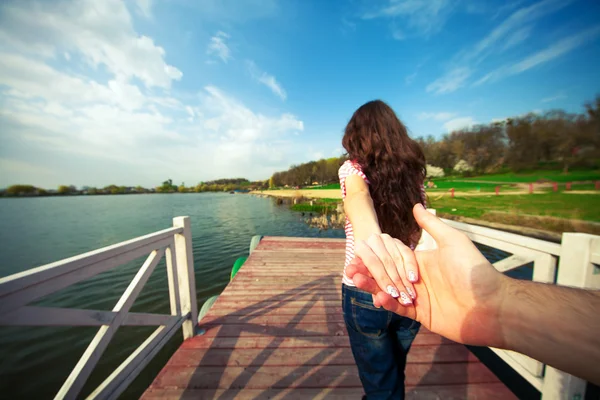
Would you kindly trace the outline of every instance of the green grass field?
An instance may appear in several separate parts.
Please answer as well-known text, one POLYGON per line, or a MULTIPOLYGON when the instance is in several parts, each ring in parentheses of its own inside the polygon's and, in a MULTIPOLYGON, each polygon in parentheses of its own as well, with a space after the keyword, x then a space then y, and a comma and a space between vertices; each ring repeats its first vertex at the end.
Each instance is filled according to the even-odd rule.
POLYGON ((510 188, 510 184, 501 184, 489 183, 467 182, 461 180, 457 181, 453 180, 432 180, 437 187, 435 188, 427 189, 428 192, 431 191, 435 192, 446 191, 454 187, 456 191, 471 191, 494 192, 496 187, 497 186, 501 186, 501 190, 505 190, 510 188))
POLYGON ((303 188, 303 190, 313 190, 332 189, 340 189, 340 184, 338 183, 332 183, 326 185, 310 187, 303 188))
MULTIPOLYGON (((545 181, 558 182, 561 189, 563 189, 566 182, 589 181, 595 181, 600 180, 600 170, 590 170, 572 171, 567 174, 563 174, 562 171, 554 170, 547 171, 541 170, 529 172, 493 174, 466 178, 460 177, 448 177, 432 179, 438 188, 427 189, 431 191, 445 191, 454 187, 458 191, 471 191, 494 192, 496 186, 501 186, 501 190, 505 190, 510 189, 510 183, 534 183, 540 181, 545 181)), ((322 186, 303 188, 303 190, 336 189, 340 189, 340 183, 333 183, 322 186)), ((594 189, 594 183, 589 183, 584 186, 573 185, 573 190, 589 190, 594 189)))
POLYGON ((445 213, 474 218, 480 218, 491 211, 507 212, 511 214, 521 214, 545 216, 600 222, 600 195, 588 194, 544 193, 546 194, 530 194, 506 196, 488 196, 470 197, 457 195, 453 200, 449 195, 436 200, 430 196, 430 207, 437 209, 441 213, 445 213))
POLYGON ((311 205, 307 203, 303 203, 295 204, 291 206, 291 210, 300 212, 323 213, 330 213, 335 211, 337 207, 337 203, 341 200, 335 199, 319 199, 322 200, 329 200, 326 202, 319 202, 311 205))
MULTIPOLYGON (((578 221, 600 222, 600 194, 575 194, 547 192, 540 194, 532 194, 497 196, 462 196, 458 195, 453 199, 448 195, 438 198, 440 194, 429 195, 429 207, 435 208, 440 216, 449 218, 453 216, 472 218, 478 220, 539 229, 560 233, 565 232, 585 232, 595 234, 600 234, 600 227, 596 225, 577 222, 578 221)), ((312 206, 307 203, 292 205, 292 210, 309 213, 333 213, 341 199, 318 199, 312 206)))
POLYGON ((537 171, 518 173, 512 173, 494 174, 479 176, 468 178, 453 178, 456 179, 471 181, 506 182, 523 183, 536 182, 540 180, 545 180, 559 182, 586 181, 591 181, 600 180, 600 170, 594 170, 572 171, 567 174, 563 174, 562 171, 555 171, 537 171))

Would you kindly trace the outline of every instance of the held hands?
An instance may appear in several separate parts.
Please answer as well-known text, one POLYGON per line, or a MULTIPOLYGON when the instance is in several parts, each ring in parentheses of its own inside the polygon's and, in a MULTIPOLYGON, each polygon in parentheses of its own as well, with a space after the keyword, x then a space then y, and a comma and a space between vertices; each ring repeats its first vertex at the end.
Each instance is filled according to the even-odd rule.
POLYGON ((357 287, 373 294, 375 305, 419 321, 430 330, 457 342, 502 347, 504 342, 500 320, 502 300, 506 278, 493 267, 477 249, 467 236, 445 224, 418 204, 412 210, 418 224, 436 240, 438 249, 413 252, 401 242, 386 235, 372 236, 367 242, 358 242, 355 250, 357 258, 346 269, 347 276, 352 279, 357 287), (403 286, 411 297, 410 302, 403 301, 402 290, 403 286), (390 286, 400 289, 400 295, 388 290, 390 286))

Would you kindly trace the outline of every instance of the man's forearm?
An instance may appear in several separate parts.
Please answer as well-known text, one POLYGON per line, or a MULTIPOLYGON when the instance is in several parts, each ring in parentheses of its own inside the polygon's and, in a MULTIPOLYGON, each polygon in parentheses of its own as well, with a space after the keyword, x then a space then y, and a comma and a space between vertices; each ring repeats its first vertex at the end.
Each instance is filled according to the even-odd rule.
POLYGON ((381 232, 378 222, 376 213, 374 209, 372 200, 368 192, 360 192, 347 197, 344 202, 344 209, 346 214, 352 225, 354 234, 355 240, 366 240, 371 234, 380 234, 381 232))
POLYGON ((501 308, 500 319, 506 348, 522 353, 556 368, 600 385, 600 292, 577 289, 513 279, 508 278, 501 308))

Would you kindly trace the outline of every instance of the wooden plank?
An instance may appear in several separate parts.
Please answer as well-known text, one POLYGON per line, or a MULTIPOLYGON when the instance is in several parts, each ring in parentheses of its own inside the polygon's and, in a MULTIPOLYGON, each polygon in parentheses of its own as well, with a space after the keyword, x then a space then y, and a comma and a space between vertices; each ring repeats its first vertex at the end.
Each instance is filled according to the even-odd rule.
MULTIPOLYGON (((261 308, 265 308, 275 306, 287 308, 288 307, 292 308, 293 307, 297 308, 321 306, 338 306, 342 303, 339 299, 331 300, 318 298, 314 300, 309 299, 303 300, 275 301, 268 301, 263 300, 254 302, 250 300, 244 305, 244 309, 261 308)), ((222 298, 219 298, 216 303, 220 307, 231 308, 240 307, 240 302, 231 301, 226 297, 222 298)))
MULTIPOLYGON (((327 386, 342 376, 351 378, 338 383, 337 387, 356 387, 359 380, 358 373, 354 365, 336 365, 323 364, 314 366, 253 366, 243 367, 229 366, 225 368, 221 367, 181 367, 171 366, 163 371, 157 378, 154 387, 183 387, 203 389, 218 388, 222 389, 242 387, 246 389, 275 388, 318 388, 327 386)), ((421 385, 436 384, 440 385, 474 383, 493 383, 498 382, 498 378, 486 367, 480 363, 453 363, 423 364, 407 364, 405 372, 407 385, 421 385)), ((314 359, 326 363, 329 359, 326 354, 320 354, 314 359)))
MULTIPOLYGON (((222 316, 225 315, 238 316, 261 315, 296 315, 304 309, 300 307, 287 307, 283 308, 275 307, 271 308, 259 307, 247 307, 241 310, 239 307, 229 308, 220 307, 216 308, 212 307, 208 315, 222 316)), ((327 314, 342 314, 342 308, 340 304, 339 306, 329 307, 319 307, 313 306, 313 311, 317 308, 321 308, 320 312, 327 314)))
MULTIPOLYGON (((358 386, 351 388, 328 387, 312 389, 301 388, 297 389, 217 389, 183 389, 161 388, 150 389, 142 396, 142 400, 190 400, 216 398, 225 400, 234 399, 254 399, 258 400, 269 399, 302 400, 307 399, 350 400, 360 400, 362 396, 362 387, 358 386)), ((497 400, 511 400, 517 398, 503 383, 486 383, 484 384, 452 385, 442 385, 428 386, 422 385, 406 387, 406 400, 430 400, 449 399, 460 400, 464 399, 497 400)))
POLYGON ((533 273, 532 281, 554 284, 555 282, 556 273, 557 265, 557 258, 549 254, 545 254, 545 255, 537 257, 534 262, 533 273))
MULTIPOLYGON (((347 335, 339 336, 324 335, 312 336, 290 337, 277 338, 271 335, 265 334, 258 334, 253 336, 233 337, 197 336, 182 343, 180 349, 189 348, 226 348, 230 349, 245 348, 271 348, 275 347, 279 348, 336 347, 350 347, 347 335)), ((423 334, 419 333, 416 337, 413 343, 413 348, 416 346, 444 345, 455 344, 455 343, 438 335, 432 334, 423 334)))
POLYGON ((263 244, 269 242, 305 242, 303 243, 310 242, 314 242, 335 243, 345 243, 345 239, 337 238, 321 238, 299 237, 295 237, 291 236, 287 237, 279 236, 264 236, 259 244, 263 244))
POLYGON ((256 285, 252 285, 249 287, 241 284, 233 283, 233 282, 226 287, 222 293, 228 296, 242 296, 246 294, 250 296, 258 295, 269 296, 286 294, 293 295, 300 295, 309 293, 313 294, 316 292, 320 294, 337 294, 341 295, 341 280, 339 287, 331 285, 326 286, 320 285, 316 289, 311 287, 305 288, 294 286, 290 288, 273 288, 272 286, 263 288, 256 285))
MULTIPOLYGON (((256 283, 268 284, 274 287, 283 284, 291 284, 301 286, 299 285, 314 284, 324 278, 331 278, 332 275, 324 276, 288 276, 271 277, 273 276, 261 276, 257 277, 247 276, 240 277, 236 276, 233 280, 237 283, 244 283, 253 285, 256 283)), ((340 285, 341 287, 342 272, 333 276, 340 280, 340 285)))
POLYGON ((310 299, 333 300, 341 301, 342 295, 340 291, 335 292, 323 293, 319 291, 307 291, 292 293, 287 293, 271 294, 265 293, 261 296, 259 291, 252 292, 246 291, 244 292, 231 292, 224 296, 223 295, 224 302, 234 301, 250 303, 253 302, 276 302, 283 301, 285 302, 294 300, 299 301, 305 298, 308 302, 310 299))
POLYGON ((283 249, 281 250, 290 249, 308 250, 313 249, 328 249, 341 250, 345 249, 346 245, 345 240, 340 241, 330 242, 315 241, 311 242, 295 240, 289 241, 278 241, 262 240, 257 250, 259 251, 275 249, 283 249))
POLYGON ((181 315, 181 306, 179 294, 179 285, 176 264, 175 252, 175 248, 174 237, 173 242, 166 248, 165 255, 166 262, 167 276, 169 295, 169 300, 171 315, 181 315))
POLYGON ((525 379, 534 387, 538 390, 542 390, 544 379, 531 373, 527 368, 516 361, 510 353, 517 354, 516 353, 501 349, 498 349, 490 347, 491 350, 495 352, 498 356, 525 379))
MULTIPOLYGON (((335 356, 328 365, 355 365, 352 353, 346 348, 324 348, 312 347, 300 350, 296 348, 246 349, 182 349, 174 354, 166 366, 187 366, 191 367, 198 366, 258 366, 262 365, 273 366, 281 365, 285 366, 294 365, 320 365, 315 360, 317 355, 322 354, 329 356, 335 356)), ((458 344, 446 345, 416 346, 409 352, 407 363, 427 363, 436 362, 440 363, 457 362, 480 362, 465 346, 458 344)))
MULTIPOLYGON (((341 306, 341 277, 343 269, 344 240, 322 241, 318 239, 276 238, 266 237, 261 242, 200 324, 202 334, 186 340, 158 376, 143 398, 293 398, 361 398, 362 392, 345 327, 341 306), (338 247, 327 252, 329 243, 338 247)), ((463 398, 507 399, 515 398, 501 382, 464 346, 422 329, 413 342, 406 371, 407 398, 463 398)))
POLYGON ((325 313, 300 315, 299 318, 297 314, 281 315, 265 315, 259 314, 255 316, 239 315, 230 315, 220 316, 210 313, 204 317, 200 323, 202 325, 209 325, 220 324, 224 325, 229 324, 238 324, 246 322, 267 325, 276 325, 276 326, 299 322, 306 323, 340 322, 344 321, 342 314, 323 314, 325 313))
POLYGON ((181 232, 174 235, 174 245, 175 251, 174 266, 177 270, 177 276, 179 292, 179 300, 182 314, 191 313, 191 318, 183 323, 182 327, 184 340, 194 336, 196 327, 198 322, 198 317, 194 263, 192 251, 192 239, 190 217, 176 217, 172 219, 174 227, 181 228, 181 232))
POLYGON ((518 268, 535 260, 535 257, 531 256, 523 256, 515 254, 506 258, 496 262, 492 265, 500 272, 507 272, 514 269, 518 268))
POLYGON ((224 337, 247 337, 260 335, 283 336, 283 337, 292 336, 296 337, 307 336, 327 335, 340 336, 347 335, 346 331, 345 324, 340 322, 324 323, 299 323, 292 327, 282 326, 275 326, 255 324, 249 322, 244 324, 218 325, 213 326, 201 324, 201 327, 207 330, 204 336, 209 337, 213 336, 224 337))

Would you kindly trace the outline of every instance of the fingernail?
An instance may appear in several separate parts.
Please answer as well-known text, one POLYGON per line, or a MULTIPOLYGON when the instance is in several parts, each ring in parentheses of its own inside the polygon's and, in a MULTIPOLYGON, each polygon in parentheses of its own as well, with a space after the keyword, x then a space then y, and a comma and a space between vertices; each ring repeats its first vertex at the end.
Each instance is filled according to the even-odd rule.
POLYGON ((406 305, 411 304, 412 304, 412 300, 410 299, 406 293, 402 292, 400 294, 401 302, 406 305))
POLYGON ((412 271, 408 271, 408 277, 409 281, 414 282, 418 281, 417 280, 417 277, 415 272, 411 270, 412 271))
POLYGON ((396 288, 391 285, 388 285, 386 289, 387 293, 391 295, 394 298, 398 298, 400 295, 397 290, 396 288))
POLYGON ((408 292, 409 296, 413 299, 417 298, 416 297, 416 296, 414 292, 411 288, 407 286, 406 289, 408 292))
POLYGON ((417 203, 416 206, 417 207, 415 208, 424 209, 423 205, 421 203, 417 203))

